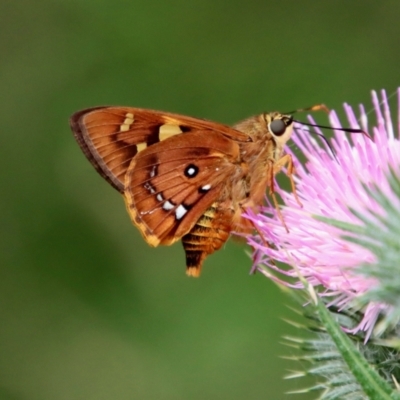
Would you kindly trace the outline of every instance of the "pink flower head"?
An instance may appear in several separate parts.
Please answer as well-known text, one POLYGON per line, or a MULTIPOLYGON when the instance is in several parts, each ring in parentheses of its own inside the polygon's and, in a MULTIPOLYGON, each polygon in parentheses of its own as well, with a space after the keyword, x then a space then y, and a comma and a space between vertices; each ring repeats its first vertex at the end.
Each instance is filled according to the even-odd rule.
MULTIPOLYGON (((355 299, 380 283, 375 278, 361 274, 358 269, 363 264, 372 264, 376 262, 376 255, 369 249, 344 239, 342 235, 350 233, 321 220, 317 216, 349 223, 353 225, 363 225, 357 214, 366 216, 376 222, 377 229, 384 229, 380 216, 385 216, 385 210, 369 193, 368 189, 378 187, 383 194, 400 209, 400 200, 393 192, 387 178, 391 169, 400 172, 400 144, 399 137, 395 135, 386 94, 382 90, 382 102, 379 102, 376 92, 372 93, 373 105, 378 125, 369 130, 366 111, 360 105, 360 118, 356 117, 351 107, 345 104, 344 107, 348 121, 343 126, 364 129, 371 138, 359 133, 349 135, 342 131, 334 131, 334 137, 330 140, 335 156, 325 143, 320 144, 310 132, 301 125, 297 126, 292 139, 308 161, 303 166, 293 152, 292 155, 296 171, 295 175, 296 189, 301 205, 297 202, 293 193, 276 188, 284 203, 281 213, 289 232, 286 229, 273 205, 269 204, 258 214, 247 212, 247 217, 257 226, 262 238, 258 235, 249 238, 248 242, 254 249, 254 267, 278 282, 296 288, 303 288, 302 284, 298 278, 300 273, 311 285, 322 287, 320 295, 333 297, 332 303, 342 308, 354 303, 355 299), (274 260, 287 264, 294 268, 284 269, 275 264, 274 260)), ((391 306, 381 302, 370 302, 363 311, 364 318, 352 332, 365 331, 369 337, 377 319, 381 312, 386 312, 391 306)), ((330 112, 330 123, 332 127, 342 127, 335 112, 330 112)), ((400 104, 400 88, 398 94, 400 104)))

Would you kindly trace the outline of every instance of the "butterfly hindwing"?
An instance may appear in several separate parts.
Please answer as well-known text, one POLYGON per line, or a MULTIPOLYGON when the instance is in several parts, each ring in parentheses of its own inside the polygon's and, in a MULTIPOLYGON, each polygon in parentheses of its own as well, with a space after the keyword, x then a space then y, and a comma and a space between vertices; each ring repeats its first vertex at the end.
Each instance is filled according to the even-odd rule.
POLYGON ((170 244, 176 241, 189 232, 209 207, 223 195, 223 189, 229 177, 233 175, 239 166, 239 147, 237 143, 216 132, 197 131, 189 135, 178 135, 163 143, 158 143, 144 150, 135 157, 127 171, 125 181, 125 196, 127 207, 133 221, 138 227, 144 237, 150 245, 155 246, 159 244, 170 244))

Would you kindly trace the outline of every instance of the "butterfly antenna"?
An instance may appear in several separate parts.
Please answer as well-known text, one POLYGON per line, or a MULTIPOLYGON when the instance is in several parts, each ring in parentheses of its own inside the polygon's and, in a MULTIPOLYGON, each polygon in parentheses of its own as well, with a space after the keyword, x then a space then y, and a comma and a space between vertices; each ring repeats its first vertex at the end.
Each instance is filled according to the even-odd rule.
MULTIPOLYGON (((303 125, 320 128, 334 130, 338 130, 351 133, 361 133, 370 139, 371 139, 367 132, 361 129, 353 128, 338 128, 330 126, 320 125, 307 123, 293 119, 293 121, 303 125)), ((293 114, 298 112, 311 111, 323 111, 329 114, 330 110, 326 105, 322 104, 319 104, 312 106, 295 110, 287 114, 293 114)), ((335 151, 325 136, 321 133, 309 131, 311 133, 320 137, 325 143, 329 149, 336 160, 338 162, 335 151)))
MULTIPOLYGON (((368 135, 368 133, 361 129, 355 128, 336 128, 336 127, 320 125, 307 123, 293 119, 293 121, 303 125, 311 126, 312 127, 316 127, 333 130, 338 130, 351 133, 361 133, 370 139, 372 138, 368 135)), ((322 104, 318 104, 313 106, 299 109, 295 110, 286 114, 293 114, 298 112, 311 111, 323 111, 329 114, 330 110, 329 109, 326 105, 322 104)), ((325 138, 323 139, 326 140, 326 139, 323 135, 319 134, 316 135, 320 136, 325 138)))
POLYGON ((361 129, 357 128, 347 128, 337 127, 327 126, 315 124, 306 123, 301 121, 295 120, 293 120, 293 121, 303 125, 307 125, 307 126, 323 128, 323 129, 338 130, 351 133, 362 133, 362 134, 370 139, 372 139, 371 138, 368 133, 361 129))
POLYGON ((294 114, 298 112, 313 111, 325 111, 328 115, 330 111, 328 107, 324 104, 319 104, 308 107, 299 109, 285 113, 283 114, 290 114, 288 115, 294 114))

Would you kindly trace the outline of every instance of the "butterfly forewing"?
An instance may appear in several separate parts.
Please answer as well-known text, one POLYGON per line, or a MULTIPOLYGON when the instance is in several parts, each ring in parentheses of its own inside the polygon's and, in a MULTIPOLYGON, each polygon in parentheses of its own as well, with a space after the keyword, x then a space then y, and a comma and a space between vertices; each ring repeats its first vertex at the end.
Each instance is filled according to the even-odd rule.
POLYGON ((87 157, 99 173, 118 191, 123 192, 125 175, 131 161, 136 154, 154 144, 168 139, 176 135, 193 132, 198 130, 219 132, 223 135, 238 141, 248 141, 248 136, 224 125, 194 118, 144 109, 125 107, 98 107, 80 111, 74 114, 71 119, 71 127, 78 142, 87 157))
POLYGON ((132 159, 137 153, 136 141, 139 141, 143 134, 139 133, 134 140, 126 135, 126 129, 129 125, 129 115, 132 115, 128 108, 110 108, 101 107, 97 108, 84 110, 73 115, 71 119, 71 126, 77 140, 85 154, 100 174, 115 188, 119 191, 123 192, 125 173, 132 159))
POLYGON ((135 157, 126 174, 125 187, 125 194, 128 210, 134 222, 139 228, 147 242, 154 246, 161 244, 171 244, 190 231, 211 204, 221 196, 223 185, 229 177, 233 175, 239 161, 239 147, 237 143, 215 132, 198 131, 189 135, 182 135, 174 137, 163 143, 159 143, 143 151, 135 157))

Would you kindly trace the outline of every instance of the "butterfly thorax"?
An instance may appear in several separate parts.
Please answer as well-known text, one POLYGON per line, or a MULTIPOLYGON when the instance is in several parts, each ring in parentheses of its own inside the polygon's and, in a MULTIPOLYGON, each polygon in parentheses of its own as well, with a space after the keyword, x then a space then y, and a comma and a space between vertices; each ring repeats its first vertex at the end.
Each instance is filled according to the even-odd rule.
POLYGON ((270 185, 275 174, 274 167, 275 163, 282 157, 284 150, 284 146, 291 136, 293 126, 291 116, 275 112, 254 116, 235 125, 234 128, 248 135, 252 141, 240 143, 240 156, 242 163, 247 165, 248 171, 243 178, 241 183, 244 188, 245 197, 252 200, 246 204, 254 208, 262 204, 266 190, 270 185), (273 133, 271 127, 271 123, 278 123, 282 121, 282 129, 273 133))
POLYGON ((293 128, 293 121, 291 116, 279 113, 280 112, 270 112, 251 117, 234 125, 234 128, 246 134, 251 138, 251 142, 240 143, 242 159, 249 163, 255 158, 258 158, 263 151, 268 151, 268 158, 275 162, 281 158, 283 151, 285 145, 291 136, 293 128), (274 133, 271 128, 271 123, 278 123, 282 122, 280 130, 274 133))

